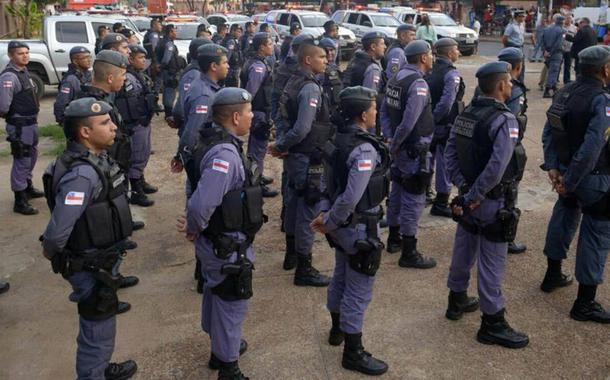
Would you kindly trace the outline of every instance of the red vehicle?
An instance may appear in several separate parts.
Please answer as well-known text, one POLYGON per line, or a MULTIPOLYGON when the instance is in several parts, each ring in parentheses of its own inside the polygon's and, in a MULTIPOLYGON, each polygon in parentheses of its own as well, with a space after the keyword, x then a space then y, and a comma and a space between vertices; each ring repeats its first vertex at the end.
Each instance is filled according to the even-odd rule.
POLYGON ((113 0, 68 0, 66 5, 66 9, 71 10, 87 10, 97 5, 109 5, 109 6, 113 4, 113 0))

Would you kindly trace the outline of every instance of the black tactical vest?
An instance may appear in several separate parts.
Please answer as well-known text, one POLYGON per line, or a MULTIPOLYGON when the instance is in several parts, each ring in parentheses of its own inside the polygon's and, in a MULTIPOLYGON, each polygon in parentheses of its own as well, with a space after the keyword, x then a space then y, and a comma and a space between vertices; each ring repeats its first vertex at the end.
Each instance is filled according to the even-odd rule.
MULTIPOLYGON (((423 78, 418 72, 407 76, 398 81, 395 75, 389 82, 386 88, 385 99, 390 120, 391 131, 394 132, 396 128, 402 121, 404 111, 404 107, 407 101, 409 89, 415 80, 423 78)), ((435 130, 435 126, 429 94, 428 96, 428 103, 423 110, 415 124, 414 129, 404 141, 403 145, 409 145, 416 144, 421 136, 431 136, 435 130)))
MULTIPOLYGON (((91 165, 97 173, 102 185, 98 194, 85 194, 94 198, 75 224, 65 248, 74 253, 80 253, 86 250, 95 249, 106 249, 120 242, 130 236, 132 232, 132 217, 128 202, 125 175, 114 161, 94 155, 79 144, 74 142, 68 142, 68 149, 51 164, 43 176, 43 181, 46 200, 51 212, 55 207, 55 199, 58 192, 58 186, 61 179, 69 170, 81 165, 91 165)), ((68 193, 66 197, 76 197, 80 195, 68 193)))
POLYGON ((369 210, 381 204, 388 194, 390 180, 389 176, 390 160, 388 149, 381 139, 373 134, 362 131, 350 130, 344 128, 340 128, 334 139, 335 150, 330 156, 326 163, 327 170, 328 186, 327 190, 332 202, 336 200, 338 196, 344 192, 347 185, 350 168, 347 165, 347 161, 351 153, 356 147, 365 143, 369 143, 374 147, 381 159, 373 172, 366 189, 358 203, 355 209, 355 213, 361 213, 369 210))
POLYGON ((218 144, 233 144, 240 155, 246 178, 242 187, 228 192, 224 195, 221 205, 216 208, 203 234, 214 238, 223 233, 232 232, 243 232, 252 240, 264 222, 262 190, 260 182, 260 173, 254 163, 246 157, 239 141, 229 134, 221 127, 215 125, 200 130, 200 139, 193 152, 193 159, 187 163, 186 171, 193 193, 196 189, 201 176, 201 163, 207 152, 218 144))
MULTIPOLYGON (((171 73, 175 73, 179 72, 181 68, 178 57, 179 57, 178 50, 174 43, 174 48, 172 52, 172 57, 168 63, 161 68, 162 70, 166 70, 171 73)), ((167 44, 172 41, 166 36, 159 41, 156 51, 157 62, 161 63, 164 55, 167 48, 167 44)))
MULTIPOLYGON (((330 122, 330 117, 328 99, 322 90, 321 95, 321 103, 317 109, 316 118, 312 124, 310 132, 301 142, 290 148, 290 152, 295 153, 303 153, 308 154, 313 152, 317 149, 321 149, 332 136, 334 133, 334 128, 330 122)), ((299 106, 298 101, 298 95, 301 90, 306 84, 311 82, 319 85, 313 74, 299 71, 288 80, 290 84, 285 87, 280 100, 280 113, 284 123, 289 129, 293 127, 297 119, 299 106)))
POLYGON ((186 73, 187 73, 194 70, 200 70, 200 68, 197 59, 194 59, 185 67, 180 76, 180 79, 182 79, 186 73))
POLYGON ((137 91, 134 85, 126 80, 120 91, 116 95, 115 100, 116 106, 119 111, 126 126, 130 128, 136 125, 148 126, 152 118, 154 109, 152 107, 152 98, 156 98, 156 94, 153 92, 151 80, 143 74, 135 70, 132 66, 128 66, 127 71, 135 77, 142 87, 141 92, 137 91))
MULTIPOLYGON (((527 91, 525 84, 514 78, 510 80, 514 87, 521 88, 522 94, 518 97, 523 96, 524 99, 522 104, 520 104, 520 108, 518 113, 519 114, 515 115, 519 124, 519 142, 523 139, 526 129, 527 125, 527 117, 526 112, 528 108, 528 104, 526 91, 527 91)), ((513 101, 517 101, 519 100, 511 98, 505 103, 508 104, 513 101)))
POLYGON ((239 41, 234 38, 228 33, 227 36, 222 40, 221 45, 231 52, 230 57, 228 63, 232 70, 236 70, 241 68, 244 62, 243 58, 243 54, 241 50, 239 41), (229 50, 228 45, 231 40, 235 41, 233 51, 229 50))
MULTIPOLYGON (((394 49, 397 48, 403 50, 404 50, 405 46, 404 46, 397 41, 396 41, 390 45, 386 50, 383 60, 384 60, 384 64, 383 66, 384 70, 387 66, 389 53, 394 49)), ((385 69, 384 72, 388 80, 400 70, 400 66, 396 72, 389 73, 385 73, 385 69), (389 76, 387 75, 390 74, 389 76)))
POLYGON ((281 94, 283 91, 289 79, 299 71, 299 66, 297 61, 292 57, 287 57, 283 64, 279 65, 273 76, 273 91, 281 94))
MULTIPOLYGON (((469 106, 455 120, 453 127, 460 171, 469 185, 472 185, 485 168, 492 154, 494 141, 489 136, 489 130, 494 120, 502 114, 510 111, 506 105, 489 98, 475 98, 469 106)), ((501 183, 507 183, 521 179, 525 168, 526 155, 522 145, 518 142, 510 162, 503 175, 501 183)))
POLYGON ((335 110, 339 107, 340 103, 340 99, 339 95, 343 88, 341 77, 339 70, 336 65, 327 65, 326 70, 324 74, 324 80, 322 84, 323 89, 329 100, 331 107, 335 110))
POLYGON ((252 110, 263 112, 269 115, 271 111, 271 93, 273 89, 273 80, 271 76, 272 69, 269 63, 265 58, 258 56, 253 56, 246 61, 240 74, 241 87, 245 89, 249 79, 250 68, 254 63, 261 62, 265 65, 266 74, 264 80, 256 94, 253 94, 254 97, 252 101, 252 110))
POLYGON ((344 87, 361 86, 364 80, 364 75, 366 71, 370 64, 377 63, 368 53, 361 51, 357 51, 344 72, 343 79, 343 83, 344 87))
MULTIPOLYGON (((90 70, 84 73, 76 68, 73 64, 69 64, 68 71, 62 74, 62 80, 58 86, 58 90, 60 91, 63 83, 68 77, 72 75, 77 78, 81 86, 85 85, 90 83, 92 78, 90 70)), ((78 94, 80 91, 80 89, 75 89, 75 94, 78 94)))
POLYGON ((7 67, 0 74, 1 75, 7 72, 13 72, 17 77, 21 86, 21 91, 13 94, 13 98, 5 118, 6 118, 7 123, 19 127, 37 124, 37 117, 39 110, 39 103, 34 91, 34 86, 27 72, 28 71, 18 71, 11 67, 7 67), (19 115, 18 117, 14 116, 17 114, 19 115))
MULTIPOLYGON (((435 62, 432 71, 424 77, 428 84, 430 91, 432 106, 433 110, 440 101, 442 96, 445 84, 445 75, 451 70, 456 69, 454 65, 448 61, 439 59, 435 62)), ((449 113, 437 123, 440 125, 444 125, 451 124, 458 114, 463 110, 464 106, 462 99, 465 91, 465 85, 463 80, 460 76, 459 88, 454 102, 449 113)))
POLYGON ((143 39, 142 43, 147 52, 147 56, 150 57, 153 62, 155 62, 156 56, 155 52, 156 53, 153 49, 153 45, 151 40, 151 36, 154 32, 154 34, 159 34, 151 29, 149 30, 148 30, 143 39))
MULTIPOLYGON (((552 130, 554 148, 560 161, 563 165, 568 166, 575 154, 582 144, 590 122, 594 115, 590 111, 592 103, 595 97, 606 92, 601 82, 595 79, 583 76, 579 76, 576 81, 565 86, 554 96, 552 105, 547 113, 552 130), (558 126, 558 120, 562 126, 558 126)), ((610 171, 609 151, 606 143, 596 167, 596 170, 610 171)))

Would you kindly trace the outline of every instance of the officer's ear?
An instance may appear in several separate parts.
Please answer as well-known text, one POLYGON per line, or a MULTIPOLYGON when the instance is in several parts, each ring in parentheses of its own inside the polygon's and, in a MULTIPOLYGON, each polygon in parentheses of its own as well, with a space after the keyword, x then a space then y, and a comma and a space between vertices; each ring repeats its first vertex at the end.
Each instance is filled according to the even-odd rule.
POLYGON ((602 74, 604 81, 606 84, 607 86, 610 82, 610 62, 604 65, 602 70, 602 74))

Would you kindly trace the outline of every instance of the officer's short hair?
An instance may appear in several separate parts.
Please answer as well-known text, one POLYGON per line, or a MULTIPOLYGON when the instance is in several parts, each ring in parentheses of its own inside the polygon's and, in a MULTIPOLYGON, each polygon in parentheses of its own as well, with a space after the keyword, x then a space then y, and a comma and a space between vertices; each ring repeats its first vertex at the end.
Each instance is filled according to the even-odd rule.
POLYGON ((511 64, 512 69, 514 69, 518 64, 522 64, 522 60, 503 59, 502 59, 501 61, 506 62, 511 64))
POLYGON ((150 26, 151 28, 156 24, 154 23, 159 23, 160 21, 160 20, 156 18, 152 18, 150 22, 150 26))
POLYGON ((227 24, 223 23, 223 24, 218 25, 217 30, 218 33, 222 31, 225 31, 227 28, 227 24))
POLYGON ((324 51, 325 50, 319 47, 319 46, 311 44, 302 44, 299 46, 298 53, 298 60, 299 64, 304 62, 306 57, 311 56, 319 49, 324 51))
POLYGON ((420 61, 420 57, 423 55, 428 54, 426 53, 422 53, 424 54, 419 54, 415 55, 407 56, 406 59, 409 64, 418 64, 420 61))
POLYGON ((601 72, 602 68, 603 70, 603 64, 602 66, 587 64, 583 64, 579 63, 579 71, 580 69, 582 75, 585 76, 589 77, 594 76, 601 72))
POLYGON ((584 22, 588 25, 590 25, 590 23, 591 23, 589 18, 587 17, 583 17, 578 21, 580 22, 584 22))
POLYGON ((381 37, 377 37, 379 38, 369 39, 362 41, 363 50, 365 51, 369 50, 372 45, 376 43, 379 43, 379 40, 383 40, 385 39, 381 37))
POLYGON ((105 81, 111 75, 117 76, 121 71, 126 69, 108 63, 96 60, 93 65, 93 77, 95 81, 101 82, 105 81))
POLYGON ((453 49, 453 46, 446 46, 444 47, 440 47, 436 48, 436 54, 439 55, 443 56, 447 56, 449 52, 453 49))
POLYGON ((117 33, 123 28, 123 24, 121 22, 117 22, 113 24, 112 28, 113 32, 117 33))
POLYGON ((128 42, 124 40, 120 40, 115 42, 109 43, 103 46, 104 49, 107 50, 118 50, 121 45, 124 44, 128 44, 128 42))
POLYGON ((242 104, 222 105, 212 105, 212 118, 215 123, 221 125, 228 120, 237 112, 242 112, 244 108, 248 103, 240 103, 242 104))
POLYGON ((102 36, 101 35, 104 30, 108 30, 109 32, 109 28, 105 25, 101 25, 97 28, 97 32, 98 36, 102 36))
POLYGON ((76 141, 78 136, 78 131, 83 127, 90 127, 90 122, 89 117, 74 117, 66 116, 63 122, 63 126, 64 134, 67 140, 76 141))
POLYGON ((481 90, 484 94, 490 94, 494 92, 498 83, 502 81, 506 80, 510 78, 510 73, 494 73, 478 78, 478 85, 481 90))

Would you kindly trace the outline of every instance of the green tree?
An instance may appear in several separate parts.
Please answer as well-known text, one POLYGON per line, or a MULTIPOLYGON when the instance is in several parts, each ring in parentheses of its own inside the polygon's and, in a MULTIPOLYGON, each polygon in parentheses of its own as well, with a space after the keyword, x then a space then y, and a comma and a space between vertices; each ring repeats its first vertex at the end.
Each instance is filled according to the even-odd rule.
POLYGON ((7 11, 15 20, 17 27, 17 37, 24 38, 32 38, 33 35, 40 34, 42 26, 42 20, 44 15, 38 3, 31 0, 26 0, 23 2, 18 2, 12 1, 11 4, 6 7, 7 11))

